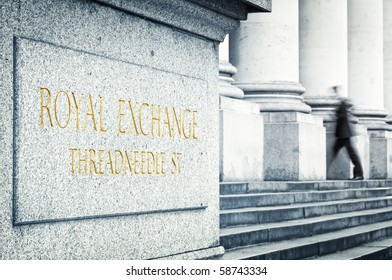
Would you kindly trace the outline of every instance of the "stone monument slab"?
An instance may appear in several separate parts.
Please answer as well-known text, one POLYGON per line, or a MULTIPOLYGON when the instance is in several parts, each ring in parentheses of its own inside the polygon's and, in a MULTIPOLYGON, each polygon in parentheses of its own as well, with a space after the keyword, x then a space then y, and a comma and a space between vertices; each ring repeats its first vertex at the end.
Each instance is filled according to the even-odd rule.
POLYGON ((15 155, 14 178, 15 198, 15 224, 98 217, 207 207, 207 202, 203 196, 207 184, 199 180, 204 174, 202 167, 208 167, 210 162, 205 148, 208 141, 208 129, 204 124, 212 122, 209 106, 210 100, 203 98, 207 92, 207 81, 75 50, 45 42, 23 38, 15 38, 15 51, 14 147, 15 155), (171 95, 170 100, 161 100, 165 95, 171 95), (161 83, 157 76, 166 81, 161 83))

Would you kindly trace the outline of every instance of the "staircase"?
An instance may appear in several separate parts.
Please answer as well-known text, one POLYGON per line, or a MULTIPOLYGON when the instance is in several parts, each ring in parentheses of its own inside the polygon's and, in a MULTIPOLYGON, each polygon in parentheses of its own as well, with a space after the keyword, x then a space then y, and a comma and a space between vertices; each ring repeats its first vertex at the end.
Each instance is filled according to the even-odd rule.
POLYGON ((392 180, 367 180, 363 181, 331 181, 309 182, 270 182, 248 183, 220 183, 220 243, 227 250, 222 259, 258 259, 262 260, 275 259, 333 259, 337 260, 354 259, 392 259, 392 180))

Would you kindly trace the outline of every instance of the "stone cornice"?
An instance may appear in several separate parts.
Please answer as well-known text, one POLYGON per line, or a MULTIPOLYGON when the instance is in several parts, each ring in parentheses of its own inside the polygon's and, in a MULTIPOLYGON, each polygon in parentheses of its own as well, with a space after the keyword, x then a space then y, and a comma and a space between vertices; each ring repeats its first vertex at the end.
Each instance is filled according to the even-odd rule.
POLYGON ((250 1, 244 0, 231 1, 227 0, 212 0, 208 1, 204 0, 93 0, 96 2, 129 13, 157 22, 200 36, 217 41, 223 41, 225 36, 230 32, 238 28, 239 24, 239 20, 244 20, 249 12, 266 12, 270 6, 271 0, 254 0, 250 1))
POLYGON ((272 11, 272 4, 271 0, 239 0, 245 3, 250 5, 251 7, 249 10, 249 12, 258 12, 262 11, 264 12, 268 12, 272 11))

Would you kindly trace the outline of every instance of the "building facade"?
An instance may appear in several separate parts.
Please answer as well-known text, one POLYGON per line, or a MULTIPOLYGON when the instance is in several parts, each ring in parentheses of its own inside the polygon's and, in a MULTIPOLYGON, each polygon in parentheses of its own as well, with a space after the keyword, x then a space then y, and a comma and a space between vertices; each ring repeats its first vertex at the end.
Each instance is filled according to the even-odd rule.
POLYGON ((364 171, 365 178, 376 179, 392 178, 392 138, 390 122, 392 61, 391 0, 333 0, 329 1, 317 0, 274 0, 272 6, 272 13, 250 14, 247 20, 241 22, 240 28, 230 34, 228 39, 221 47, 221 69, 228 69, 228 61, 233 65, 231 82, 220 81, 242 90, 241 94, 231 95, 226 87, 221 87, 221 112, 222 130, 221 151, 230 146, 242 150, 246 149, 238 159, 222 156, 220 176, 222 181, 260 179, 268 181, 347 179, 353 176, 350 160, 345 151, 341 151, 336 159, 332 161, 332 151, 335 138, 334 131, 336 124, 335 111, 339 102, 331 87, 337 85, 344 89, 343 95, 353 101, 357 136, 353 138, 359 152, 364 171), (236 109, 226 109, 227 99, 241 101, 242 107, 238 106, 238 119, 244 120, 236 129, 243 132, 234 137, 229 135, 224 126, 236 109), (251 108, 254 104, 258 106, 264 127, 257 124, 251 108), (244 162, 253 172, 240 171, 235 165, 244 166, 244 162), (255 162, 263 162, 258 168, 259 173, 254 171, 255 162), (255 143, 260 141, 263 137, 263 150, 255 143), (246 119, 243 106, 249 106, 246 119))

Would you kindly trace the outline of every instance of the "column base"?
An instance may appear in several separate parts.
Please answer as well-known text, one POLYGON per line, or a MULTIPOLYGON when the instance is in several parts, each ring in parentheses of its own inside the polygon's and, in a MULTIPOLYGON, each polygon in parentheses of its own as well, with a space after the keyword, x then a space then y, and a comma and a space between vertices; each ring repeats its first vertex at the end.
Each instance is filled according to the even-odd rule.
POLYGON ((323 118, 324 122, 332 122, 336 121, 336 110, 340 104, 341 100, 337 99, 335 95, 327 95, 327 96, 305 97, 305 103, 312 107, 311 115, 319 116, 323 118))
POLYGON ((370 179, 383 179, 392 178, 392 131, 380 130, 369 130, 370 144, 370 179))
POLYGON ((386 123, 390 125, 392 125, 392 115, 388 115, 386 118, 386 123))
POLYGON ((242 100, 238 100, 220 96, 220 182, 237 181, 256 181, 263 180, 263 138, 264 136, 263 119, 259 112, 259 108, 257 104, 250 103, 242 100))
POLYGON ((296 82, 284 81, 275 81, 273 82, 257 82, 235 83, 235 85, 242 89, 245 92, 244 99, 258 104, 261 112, 294 112, 311 113, 311 107, 304 103, 302 95, 305 90, 303 86, 296 82))
MULTIPOLYGON (((336 140, 335 133, 336 122, 327 122, 324 124, 326 128, 327 141, 326 150, 327 156, 326 160, 327 166, 327 180, 345 180, 349 179, 353 177, 353 165, 349 157, 347 150, 343 147, 332 162, 333 154, 333 147, 336 140)), ((353 145, 358 151, 360 158, 364 174, 364 178, 369 178, 369 137, 367 133, 367 127, 360 125, 356 125, 357 136, 352 137, 353 145)))
POLYGON ((239 99, 243 99, 244 95, 244 93, 241 89, 231 84, 235 81, 232 77, 237 71, 237 70, 233 65, 226 61, 220 61, 219 66, 219 95, 239 99))
POLYGON ((262 113, 264 120, 264 180, 269 181, 286 181, 309 180, 326 180, 326 142, 325 131, 322 118, 316 116, 295 112, 271 112, 269 113, 262 113))
POLYGON ((388 114, 388 112, 384 110, 376 109, 370 109, 356 108, 353 113, 357 118, 358 116, 358 123, 365 126, 370 130, 391 130, 391 126, 386 123, 387 120, 386 117, 388 114))

